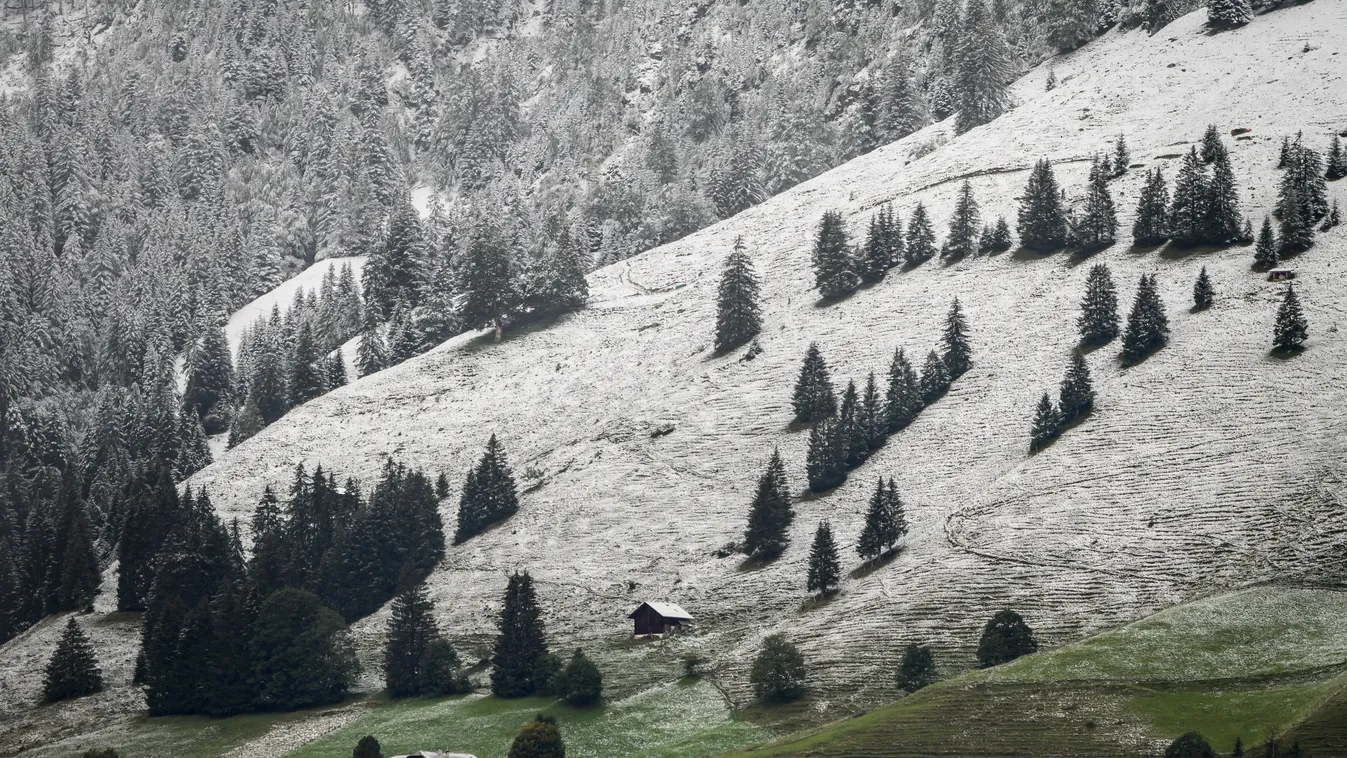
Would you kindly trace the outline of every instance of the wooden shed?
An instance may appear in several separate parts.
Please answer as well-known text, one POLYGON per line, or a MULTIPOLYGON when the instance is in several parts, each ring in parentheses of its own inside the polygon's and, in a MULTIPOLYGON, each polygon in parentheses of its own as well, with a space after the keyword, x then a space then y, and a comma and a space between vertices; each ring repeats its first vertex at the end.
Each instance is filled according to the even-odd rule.
POLYGON ((1269 271, 1268 278, 1269 281, 1278 281, 1296 279, 1296 273, 1293 269, 1285 268, 1274 268, 1269 271))
POLYGON ((648 601, 640 604, 628 617, 634 621, 634 636, 676 634, 694 619, 689 614, 675 603, 648 601))

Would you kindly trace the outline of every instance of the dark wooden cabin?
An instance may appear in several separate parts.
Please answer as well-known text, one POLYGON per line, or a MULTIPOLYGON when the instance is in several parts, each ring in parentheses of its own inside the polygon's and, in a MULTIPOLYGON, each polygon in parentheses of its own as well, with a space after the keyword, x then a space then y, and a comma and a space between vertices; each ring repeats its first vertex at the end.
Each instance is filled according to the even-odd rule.
POLYGON ((628 616, 634 621, 634 632, 636 636, 669 634, 682 631, 683 627, 692 621, 692 617, 678 605, 666 602, 644 602, 628 616))

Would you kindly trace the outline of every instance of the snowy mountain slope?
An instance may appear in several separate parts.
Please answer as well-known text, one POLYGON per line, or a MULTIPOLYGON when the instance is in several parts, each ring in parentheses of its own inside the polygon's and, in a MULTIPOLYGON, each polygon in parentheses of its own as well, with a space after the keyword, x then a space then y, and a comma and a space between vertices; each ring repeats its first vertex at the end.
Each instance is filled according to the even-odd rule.
MULTIPOLYGON (((784 630, 808 656, 820 707, 836 709, 889 696, 899 648, 909 642, 931 642, 944 672, 968 668, 980 626, 1002 606, 1020 610, 1048 644, 1119 623, 1218 587, 1294 573, 1342 554, 1347 346, 1337 330, 1347 316, 1342 280, 1347 229, 1333 230, 1294 262, 1312 330, 1308 351, 1288 361, 1268 356, 1274 310, 1283 287, 1250 272, 1246 247, 1207 253, 1139 252, 1122 243, 1091 258, 1112 266, 1125 308, 1142 272, 1157 272, 1173 328, 1172 344, 1136 368, 1119 368, 1116 343, 1089 355, 1099 400, 1094 415, 1035 457, 1027 454, 1029 420, 1039 393, 1056 388, 1075 338, 1074 321, 1088 266, 1068 256, 1012 253, 902 271, 838 304, 819 306, 808 261, 812 233, 824 209, 840 209, 858 236, 875 206, 891 199, 905 221, 918 199, 926 203, 942 234, 959 182, 969 176, 985 215, 1010 217, 1033 160, 1050 157, 1069 196, 1082 191, 1090 155, 1124 132, 1136 164, 1173 166, 1212 118, 1223 130, 1250 129, 1244 140, 1227 137, 1246 209, 1256 221, 1272 206, 1280 136, 1305 129, 1307 142, 1322 150, 1329 132, 1347 128, 1346 41, 1325 32, 1347 25, 1347 1, 1318 1, 1258 18, 1246 29, 1209 36, 1195 13, 1154 35, 1115 32, 1053 63, 1060 86, 1044 93, 1045 65, 1015 85, 1020 107, 991 124, 954 139, 943 123, 852 162, 727 221, 591 275, 591 308, 493 344, 477 335, 461 335, 422 357, 336 390, 297 409, 196 476, 225 516, 246 518, 266 483, 284 487, 299 460, 372 480, 388 453, 461 481, 493 431, 502 438, 526 495, 511 521, 450 551, 429 582, 444 628, 469 656, 484 654, 508 571, 533 571, 557 648, 582 645, 598 659, 615 696, 673 677, 694 648, 734 702, 748 699, 746 668, 763 634, 784 630), (790 430, 789 393, 808 342, 819 341, 838 385, 886 369, 894 347, 903 345, 916 363, 936 342, 950 299, 962 300, 972 328, 975 367, 836 491, 798 502, 794 541, 781 561, 750 572, 712 552, 741 534, 754 482, 774 446, 780 446, 795 490, 803 491, 806 432, 790 430), (890 563, 844 582, 840 595, 819 606, 804 602, 804 561, 816 522, 831 518, 851 569, 866 500, 879 474, 896 477, 913 528, 904 551, 890 563), (709 355, 720 261, 742 234, 764 280, 764 353, 749 363, 709 355), (643 599, 671 599, 697 616, 699 633, 655 644, 629 645, 626 613, 643 599), (1191 283, 1204 264, 1214 278, 1219 300, 1209 312, 1189 313, 1191 283), (920 159, 919 147, 944 143, 920 159)), ((5 671, 19 700, 36 698, 39 655, 5 671)), ((1112 185, 1127 234, 1141 178, 1137 168, 1112 185)), ((386 610, 355 625, 370 663, 375 661, 386 610)), ((441 511, 452 530, 456 497, 441 511)), ((96 625, 95 645, 114 644, 96 625)), ((32 632, 5 647, 35 644, 32 632)))

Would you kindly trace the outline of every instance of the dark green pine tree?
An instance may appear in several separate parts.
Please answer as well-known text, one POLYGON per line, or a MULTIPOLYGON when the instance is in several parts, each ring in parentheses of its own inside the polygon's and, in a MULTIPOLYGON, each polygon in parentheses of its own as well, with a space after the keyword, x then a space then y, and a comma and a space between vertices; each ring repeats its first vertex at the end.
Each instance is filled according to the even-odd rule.
POLYGON ((1223 156, 1226 156, 1227 152, 1217 128, 1215 124, 1209 124, 1205 131, 1200 144, 1200 156, 1202 161, 1209 164, 1213 163, 1223 156))
POLYGON ((797 699, 804 694, 806 683, 805 659, 796 646, 787 640, 782 633, 768 635, 763 641, 763 645, 751 666, 749 680, 758 699, 768 702, 787 702, 797 699))
POLYGON ((565 749, 563 740, 554 717, 539 713, 534 720, 523 727, 512 743, 507 758, 565 758, 565 749))
POLYGON ((859 431, 864 440, 868 452, 882 447, 887 438, 887 419, 886 404, 880 395, 874 372, 868 374, 866 385, 862 393, 858 421, 859 431))
POLYGON ((803 423, 814 422, 836 414, 836 400, 827 365, 817 344, 812 342, 808 349, 793 393, 792 402, 796 422, 803 423))
POLYGON ((811 548, 808 565, 807 578, 807 588, 810 592, 821 596, 836 589, 840 581, 840 564, 837 548, 829 522, 825 519, 818 526, 811 548))
POLYGON ((1324 177, 1330 182, 1347 176, 1347 151, 1343 147, 1339 135, 1334 135, 1327 155, 1324 177))
POLYGON ((958 115, 955 127, 957 133, 963 134, 973 128, 991 122, 1009 108, 1008 82, 1013 78, 1014 66, 1012 52, 999 25, 984 0, 969 0, 965 8, 962 26, 954 55, 954 68, 958 115))
POLYGON ((1193 291, 1194 307, 1199 310, 1208 308, 1214 303, 1214 289, 1205 266, 1203 266, 1195 283, 1193 291))
POLYGON ((206 329, 199 344, 189 351, 186 387, 183 396, 184 407, 194 412, 200 419, 208 434, 216 434, 227 428, 229 423, 228 404, 234 384, 232 357, 222 324, 206 329))
POLYGON ((60 567, 57 610, 92 610, 94 597, 98 593, 101 582, 101 574, 93 543, 92 532, 85 508, 72 489, 66 499, 65 512, 57 532, 59 555, 55 557, 60 567))
POLYGON ((1202 161, 1198 157, 1196 148, 1190 148, 1176 177, 1174 192, 1168 216, 1168 225, 1170 236, 1174 243, 1182 247, 1191 247, 1202 243, 1206 238, 1207 203, 1209 196, 1208 181, 1202 161))
POLYGON ((972 366, 971 355, 971 347, 968 340, 968 329, 957 296, 952 303, 947 315, 946 322, 942 337, 944 351, 943 358, 950 382, 958 379, 972 366))
POLYGON ((1281 201, 1282 202, 1277 255, 1283 257, 1307 250, 1313 245, 1313 226, 1303 213, 1303 205, 1300 200, 1299 189, 1291 182, 1283 181, 1281 201))
POLYGON ((864 527, 859 538, 857 547, 860 557, 867 562, 875 559, 889 552, 908 531, 902 505, 897 493, 894 481, 891 477, 886 485, 881 476, 870 500, 864 527))
POLYGON ((1154 275, 1143 275, 1123 334, 1123 359, 1129 365, 1139 362, 1167 343, 1170 332, 1168 322, 1160 296, 1154 275))
POLYGON ((811 429, 806 456, 806 469, 810 490, 816 492, 821 492, 834 488, 845 481, 847 469, 846 462, 848 448, 847 439, 838 416, 826 417, 815 423, 811 429))
POLYGON ((853 380, 849 381, 842 398, 837 417, 838 431, 841 438, 842 454, 846 471, 855 468, 864 462, 869 452, 867 436, 862 423, 860 397, 853 380))
POLYGON ((874 283, 882 280, 889 270, 896 265, 902 242, 896 241, 897 235, 896 222, 891 205, 887 204, 876 213, 872 215, 858 265, 860 278, 865 282, 874 283))
POLYGON ((1308 335, 1308 324, 1298 297, 1293 287, 1288 286, 1282 302, 1278 308, 1274 330, 1274 347, 1283 351, 1296 351, 1301 350, 1308 335))
POLYGON ((458 654, 451 644, 443 638, 437 638, 428 644, 420 662, 422 678, 421 685, 422 694, 428 697, 440 697, 471 692, 472 686, 466 674, 463 672, 458 654))
POLYGON ((342 348, 339 347, 323 361, 323 372, 326 388, 333 389, 344 386, 348 383, 346 364, 343 354, 342 348))
POLYGON ((1116 240, 1118 225, 1116 210, 1107 184, 1111 174, 1104 162, 1096 160, 1091 169, 1083 211, 1075 227, 1075 245, 1078 250, 1085 253, 1093 252, 1111 246, 1116 240))
POLYGON ((539 679, 540 664, 549 656, 543 620, 531 577, 528 572, 514 574, 510 577, 498 626, 498 632, 492 656, 491 689, 495 697, 514 698, 527 696, 544 687, 548 683, 539 679))
POLYGON ((1049 394, 1044 392, 1037 406, 1031 428, 1030 451, 1036 451, 1042 449, 1060 434, 1062 422, 1060 413, 1053 403, 1049 394))
POLYGON ((835 211, 828 211, 823 215, 814 244, 812 256, 817 288, 824 299, 838 298, 855 291, 860 282, 847 233, 840 213, 835 211))
POLYGON ((1241 737, 1237 736, 1235 744, 1231 754, 1231 758, 1244 758, 1245 753, 1241 737))
POLYGON ((980 667, 986 668, 1002 664, 1037 651, 1038 645, 1031 629, 1019 614, 1011 610, 1002 610, 993 616, 984 628, 979 644, 977 655, 980 667))
POLYGON ((735 241, 733 250, 726 260, 719 286, 718 296, 715 347, 716 353, 724 353, 745 344, 758 334, 761 328, 761 319, 759 301, 759 283, 751 261, 745 250, 743 240, 740 236, 735 241))
POLYGON ((581 649, 577 648, 565 668, 560 671, 558 676, 561 686, 556 688, 556 693, 572 705, 583 707, 595 706, 602 700, 603 680, 602 673, 594 662, 585 655, 581 649))
POLYGON ((998 253, 1008 251, 1014 244, 1009 226, 1004 216, 1000 216, 988 234, 984 234, 979 247, 981 252, 990 253, 998 253))
POLYGON ((56 649, 44 672, 43 691, 45 701, 52 702, 84 696, 101 690, 103 686, 102 676, 92 645, 73 615, 69 620, 56 649))
POLYGON ((1044 158, 1036 163, 1030 175, 1025 191, 1020 200, 1017 231, 1024 248, 1040 252, 1050 252, 1063 248, 1067 243, 1069 230, 1066 213, 1062 203, 1061 194, 1050 163, 1044 158))
POLYGON ((886 397, 886 417, 888 431, 895 432, 907 426, 920 412, 924 404, 923 397, 918 376, 907 359, 902 348, 897 348, 890 364, 886 397))
POLYGON ((517 310, 520 300, 514 267, 509 247, 491 222, 483 220, 474 233, 468 246, 463 281, 464 295, 458 316, 465 329, 492 328, 494 341, 499 341, 506 323, 517 310))
POLYGON ((1081 336, 1081 343, 1086 346, 1104 345, 1117 337, 1119 326, 1119 319, 1117 311, 1117 293, 1110 271, 1106 265, 1101 263, 1092 267, 1087 278, 1085 295, 1081 305, 1081 314, 1077 321, 1077 326, 1081 336))
POLYGON ((1088 366, 1082 351, 1074 350, 1067 372, 1060 387, 1058 410, 1062 425, 1068 424, 1075 420, 1084 416, 1092 410, 1095 396, 1088 366))
MULTIPOLYGON (((1172 742, 1166 749, 1164 753, 1164 758, 1217 758, 1217 755, 1205 738, 1199 733, 1194 731, 1183 734, 1172 742)), ((1269 758, 1281 758, 1277 750, 1272 750, 1265 753, 1269 758)))
POLYGON ((1125 174, 1128 170, 1130 162, 1130 153, 1123 134, 1120 133, 1116 140, 1112 164, 1114 177, 1119 177, 1125 174))
POLYGON ((924 405, 929 405, 944 395, 951 383, 947 365, 933 349, 928 354, 923 367, 919 384, 924 405))
POLYGON ((1276 266, 1279 260, 1278 249, 1278 244, 1273 231, 1270 219, 1266 215, 1255 245, 1254 268, 1262 270, 1267 270, 1276 266))
POLYGON ((759 479, 757 490, 751 505, 748 523, 744 538, 744 551, 752 560, 763 561, 773 560, 782 554, 789 543, 790 526, 794 517, 784 465, 778 451, 774 450, 766 469, 759 479))
POLYGON ((344 698, 359 671, 359 666, 350 643, 345 622, 339 614, 323 605, 316 595, 305 590, 285 588, 266 598, 260 605, 252 643, 252 680, 258 683, 257 707, 262 710, 291 710, 338 702, 344 698))
POLYGON ((929 646, 919 646, 914 643, 907 646, 900 664, 897 676, 897 684, 899 688, 910 694, 919 690, 935 682, 937 675, 932 652, 929 646))
POLYGON ((931 259, 936 254, 935 237, 927 212, 923 204, 919 202, 915 208, 909 220, 904 247, 904 257, 907 267, 913 267, 931 259))
POLYGON ((1169 194, 1162 170, 1158 167, 1147 172, 1145 183, 1141 191, 1132 232, 1134 245, 1143 247, 1162 244, 1169 239, 1169 194))
POLYGON ((1204 240, 1207 244, 1223 246, 1240 241, 1243 236, 1243 218, 1234 174, 1227 154, 1223 150, 1213 161, 1213 174, 1207 186, 1207 195, 1204 205, 1204 240))
POLYGON ((488 527, 513 515, 518 510, 518 499, 516 483, 505 456, 503 448, 494 434, 490 438, 483 456, 467 478, 460 502, 455 542, 460 543, 482 532, 488 527))
POLYGON ((440 635, 433 617, 434 607, 425 592, 424 585, 418 583, 399 592, 392 602, 384 653, 385 684, 390 697, 400 698, 421 694, 423 687, 422 659, 428 647, 440 635))
POLYGON ((965 180, 959 191, 945 245, 941 250, 942 257, 956 259, 970 255, 977 251, 979 231, 981 220, 980 209, 975 199, 969 182, 965 180))
POLYGON ((1214 29, 1229 29, 1248 24, 1252 19, 1252 10, 1249 0, 1208 0, 1208 25, 1214 29))
POLYGON ((373 735, 366 735, 359 740, 356 747, 354 748, 352 758, 383 758, 379 741, 373 735))

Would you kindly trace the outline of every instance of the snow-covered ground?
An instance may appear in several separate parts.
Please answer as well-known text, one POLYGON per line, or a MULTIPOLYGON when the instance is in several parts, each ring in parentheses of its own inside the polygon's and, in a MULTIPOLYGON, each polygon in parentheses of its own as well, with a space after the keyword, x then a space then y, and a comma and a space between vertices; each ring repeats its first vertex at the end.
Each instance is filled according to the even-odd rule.
MULTIPOLYGON (((527 568, 536 577, 555 646, 591 650, 616 696, 677 676, 683 653, 696 649, 734 702, 748 700, 747 666, 764 635, 783 630, 807 655, 819 707, 844 707, 892 696, 892 675, 906 642, 932 642, 944 673, 969 667, 980 628, 996 609, 1017 608, 1049 645, 1132 619, 1196 595, 1338 560, 1344 548, 1347 349, 1338 330, 1347 320, 1347 226, 1331 231, 1292 263, 1312 329, 1307 352, 1287 360, 1269 355, 1273 316, 1284 287, 1250 271, 1251 248, 1212 252, 1134 251, 1124 242, 1089 259, 1112 267, 1125 314, 1141 273, 1157 273, 1174 334, 1170 345, 1136 368, 1120 369, 1116 342, 1089 355, 1099 401, 1094 414, 1041 454, 1028 455, 1028 428, 1037 396, 1057 387, 1076 337, 1074 322, 1089 265, 1069 256, 1010 253, 902 271, 838 304, 819 306, 809 263, 811 237, 823 210, 840 209, 858 236, 876 207, 891 199, 905 222, 918 199, 930 209, 942 235, 961 180, 968 176, 986 217, 1014 216, 1015 200, 1035 159, 1049 157, 1069 195, 1081 194, 1091 156, 1124 132, 1135 164, 1164 166, 1171 182, 1182 152, 1215 120, 1231 152, 1245 208, 1257 225, 1274 200, 1280 137, 1300 131, 1320 151, 1332 132, 1347 129, 1347 40, 1326 30, 1347 28, 1345 0, 1319 0, 1259 17, 1248 28, 1209 36, 1196 12, 1148 38, 1143 31, 1115 32, 1051 63, 1060 86, 1045 93, 1046 65, 1015 85, 1019 108, 916 159, 913 151, 949 131, 943 123, 845 165, 725 222, 591 275, 592 307, 545 327, 513 333, 498 345, 476 335, 461 335, 426 355, 310 401, 195 476, 226 517, 247 517, 265 484, 285 485, 297 461, 372 480, 388 454, 461 481, 492 432, 501 437, 525 494, 511 521, 450 551, 429 582, 443 627, 471 659, 485 651, 508 572, 527 568), (916 364, 937 342, 948 303, 957 295, 971 324, 975 366, 952 389, 830 495, 797 501, 792 545, 781 561, 752 571, 712 553, 740 535, 756 478, 774 447, 780 447, 795 490, 803 492, 806 432, 790 430, 789 394, 805 347, 819 341, 837 384, 885 371, 894 348, 902 345, 916 364), (850 572, 868 494, 880 474, 896 478, 913 529, 901 554, 889 564, 845 579, 839 595, 817 606, 805 601, 805 559, 817 521, 831 518, 850 572), (741 234, 763 278, 763 354, 749 363, 710 354, 720 262, 741 234), (652 645, 628 645, 628 611, 647 598, 674 600, 696 616, 699 632, 652 645), (1191 283, 1205 265, 1218 291, 1213 309, 1191 314, 1191 283)), ((5 668, 6 702, 36 698, 37 655, 5 668)), ((1136 168, 1112 185, 1126 239, 1143 172, 1136 168)), ((387 610, 355 625, 364 652, 373 663, 387 610)), ((126 640, 94 626, 99 650, 126 640)), ((42 636, 30 633, 3 650, 27 651, 42 636)), ((452 531, 457 498, 441 510, 452 531)), ((1339 182, 1329 195, 1347 200, 1339 182)))
POLYGON ((286 313, 294 301, 297 292, 302 291, 307 293, 319 290, 328 271, 333 269, 338 275, 343 267, 349 265, 357 285, 360 286, 362 272, 366 260, 365 256, 340 257, 318 261, 300 273, 260 296, 231 315, 226 326, 226 334, 232 351, 236 354, 243 332, 261 317, 269 317, 274 307, 278 306, 282 314, 286 313))

